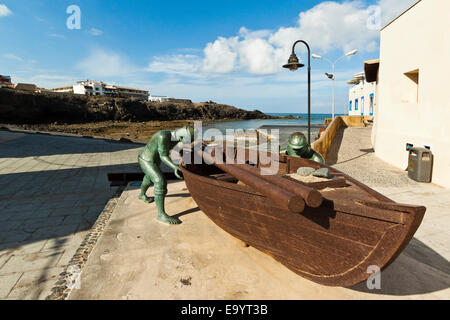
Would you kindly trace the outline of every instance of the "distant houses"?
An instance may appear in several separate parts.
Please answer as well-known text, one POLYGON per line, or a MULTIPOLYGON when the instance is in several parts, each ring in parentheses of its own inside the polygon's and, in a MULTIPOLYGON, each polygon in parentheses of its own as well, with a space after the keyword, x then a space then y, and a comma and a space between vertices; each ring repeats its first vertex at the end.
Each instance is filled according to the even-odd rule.
POLYGON ((166 102, 179 103, 183 103, 188 104, 192 103, 192 101, 188 99, 181 99, 173 98, 165 96, 150 95, 149 97, 149 101, 152 102, 166 102))
POLYGON ((18 83, 14 85, 14 89, 20 91, 28 92, 33 93, 37 91, 38 89, 36 85, 34 84, 22 83, 18 83))
POLYGON ((60 93, 70 93, 91 96, 107 96, 111 97, 132 98, 142 101, 147 101, 149 97, 149 92, 145 90, 121 86, 111 85, 102 82, 87 80, 85 81, 80 81, 75 84, 68 86, 51 89, 50 91, 60 93))
POLYGON ((152 102, 167 102, 172 98, 170 98, 166 96, 150 95, 149 97, 149 101, 152 102))
POLYGON ((0 88, 3 87, 12 87, 11 77, 9 76, 4 75, 0 75, 0 88))
POLYGON ((67 86, 54 88, 49 90, 42 88, 38 88, 36 85, 23 83, 13 84, 10 76, 0 75, 0 88, 7 88, 25 92, 36 93, 60 93, 81 95, 88 96, 100 96, 124 98, 131 98, 140 101, 162 102, 183 103, 192 103, 192 101, 187 99, 178 99, 165 96, 151 95, 150 96, 149 91, 140 89, 108 84, 100 81, 95 81, 89 80, 83 81, 79 81, 74 84, 67 86))
POLYGON ((14 89, 20 91, 28 92, 32 93, 37 92, 38 89, 36 85, 32 84, 24 83, 18 83, 16 84, 12 83, 11 77, 9 76, 4 75, 0 75, 0 88, 5 88, 14 89))
MULTIPOLYGON (((365 61, 365 81, 376 84, 376 93, 374 114, 375 118, 372 133, 372 142, 377 156, 400 169, 404 169, 409 166, 408 159, 407 144, 428 148, 434 153, 433 182, 450 188, 450 103, 447 96, 449 89, 448 70, 450 70, 450 38, 447 31, 450 27, 448 16, 450 9, 450 0, 421 0, 414 5, 382 29, 380 39, 380 60, 365 61)), ((431 159, 420 159, 427 162, 431 159)))
POLYGON ((349 90, 349 94, 348 113, 349 115, 370 116, 374 116, 375 99, 376 91, 376 83, 367 81, 364 72, 354 75, 353 80, 351 80, 346 83, 353 85, 349 90))

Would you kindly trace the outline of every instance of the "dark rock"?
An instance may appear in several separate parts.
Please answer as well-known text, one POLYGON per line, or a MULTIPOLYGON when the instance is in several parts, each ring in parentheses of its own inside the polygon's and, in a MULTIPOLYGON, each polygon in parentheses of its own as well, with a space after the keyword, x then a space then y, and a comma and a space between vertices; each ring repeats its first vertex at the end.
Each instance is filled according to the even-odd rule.
POLYGON ((313 176, 317 177, 321 177, 331 179, 333 177, 330 173, 328 168, 323 168, 316 170, 313 174, 313 176))

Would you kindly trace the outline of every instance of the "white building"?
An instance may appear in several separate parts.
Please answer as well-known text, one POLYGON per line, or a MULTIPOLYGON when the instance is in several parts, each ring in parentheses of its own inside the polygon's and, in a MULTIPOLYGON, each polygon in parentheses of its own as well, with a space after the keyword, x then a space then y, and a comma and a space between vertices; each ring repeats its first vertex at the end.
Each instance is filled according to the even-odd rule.
POLYGON ((353 79, 346 83, 355 85, 349 89, 348 115, 370 116, 374 115, 375 102, 376 88, 376 83, 371 83, 366 81, 364 73, 360 73, 355 75, 353 79))
POLYGON ((149 101, 154 102, 166 102, 170 100, 170 98, 166 96, 149 95, 149 101))
POLYGON ((132 98, 138 100, 147 101, 149 96, 149 91, 134 88, 130 88, 121 86, 109 85, 103 82, 101 82, 86 80, 88 81, 80 81, 75 84, 71 86, 55 88, 50 91, 55 92, 70 93, 83 95, 94 96, 108 96, 113 97, 132 98))
POLYGON ((73 85, 73 92, 74 94, 78 94, 94 96, 101 96, 105 95, 105 91, 104 88, 106 84, 102 82, 90 81, 80 81, 73 85))
POLYGON ((450 20, 448 16, 450 5, 450 0, 421 0, 381 30, 379 68, 367 66, 366 77, 377 78, 377 100, 372 138, 376 155, 387 162, 401 169, 405 169, 408 165, 407 143, 420 147, 429 146, 434 155, 432 181, 446 187, 450 187, 450 101, 447 96, 449 91, 450 49, 450 20))

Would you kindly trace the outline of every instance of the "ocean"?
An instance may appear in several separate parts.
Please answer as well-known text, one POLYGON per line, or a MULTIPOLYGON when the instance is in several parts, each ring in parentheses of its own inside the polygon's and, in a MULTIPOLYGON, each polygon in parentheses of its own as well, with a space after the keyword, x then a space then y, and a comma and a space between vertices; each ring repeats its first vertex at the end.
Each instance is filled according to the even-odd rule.
MULTIPOLYGON (((300 116, 303 119, 271 119, 251 120, 229 121, 214 122, 212 123, 204 124, 204 129, 215 128, 225 133, 226 129, 241 129, 245 130, 254 129, 258 129, 264 126, 276 127, 277 126, 307 126, 308 122, 308 114, 304 113, 267 113, 268 115, 279 116, 287 116, 291 115, 296 117, 300 116)), ((324 124, 326 118, 330 118, 333 116, 330 114, 311 114, 311 125, 317 125, 324 124)))
MULTIPOLYGON (((291 115, 295 117, 301 117, 301 119, 271 119, 251 120, 229 121, 224 121, 208 123, 203 123, 203 128, 204 132, 209 129, 218 129, 225 137, 227 134, 226 130, 229 129, 237 130, 239 129, 244 130, 265 129, 270 134, 272 129, 278 129, 278 139, 281 147, 284 148, 287 146, 287 141, 290 135, 294 132, 303 132, 307 137, 308 114, 304 113, 266 113, 275 116, 287 116, 291 115)), ((311 142, 318 138, 320 127, 325 128, 325 119, 332 117, 332 114, 311 114, 311 142)))

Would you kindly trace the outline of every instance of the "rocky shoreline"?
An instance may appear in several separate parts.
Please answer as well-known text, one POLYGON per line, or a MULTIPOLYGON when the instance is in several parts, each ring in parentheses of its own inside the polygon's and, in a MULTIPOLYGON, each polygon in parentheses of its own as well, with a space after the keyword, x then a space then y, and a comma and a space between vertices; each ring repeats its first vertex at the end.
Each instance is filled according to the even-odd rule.
POLYGON ((189 102, 143 102, 129 99, 93 96, 85 96, 69 94, 47 93, 29 93, 6 89, 0 89, 0 123, 13 124, 42 124, 63 123, 67 124, 109 121, 128 121, 135 122, 158 121, 191 120, 240 120, 263 119, 275 119, 280 118, 265 114, 258 110, 248 111, 231 106, 212 102, 195 103, 189 102))

